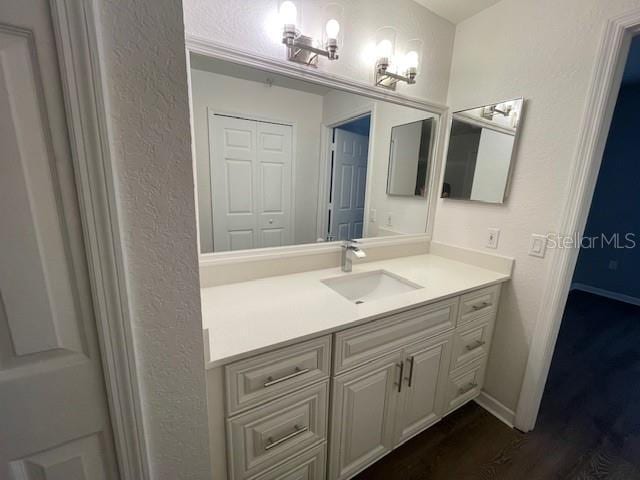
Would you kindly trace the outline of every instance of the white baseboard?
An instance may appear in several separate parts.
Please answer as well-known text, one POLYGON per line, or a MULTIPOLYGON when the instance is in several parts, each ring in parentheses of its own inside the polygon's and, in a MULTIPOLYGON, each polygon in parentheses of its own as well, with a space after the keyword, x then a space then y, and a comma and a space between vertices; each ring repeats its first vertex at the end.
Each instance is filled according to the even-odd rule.
POLYGON ((479 396, 475 398, 475 402, 480 406, 511 428, 514 428, 515 412, 507 407, 490 395, 483 391, 482 391, 479 396))
POLYGON ((610 291, 596 287, 580 283, 571 283, 571 290, 578 290, 608 298, 630 304, 640 306, 640 298, 635 297, 615 292, 610 291))

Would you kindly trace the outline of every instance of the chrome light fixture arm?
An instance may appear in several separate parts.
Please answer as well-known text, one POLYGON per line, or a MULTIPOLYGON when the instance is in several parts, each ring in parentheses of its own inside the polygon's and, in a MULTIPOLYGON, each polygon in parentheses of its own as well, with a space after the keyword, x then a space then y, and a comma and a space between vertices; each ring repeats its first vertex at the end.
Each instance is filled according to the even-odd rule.
POLYGON ((285 25, 283 32, 282 42, 287 48, 287 60, 304 64, 308 66, 317 66, 319 56, 323 56, 331 60, 335 60, 339 59, 337 39, 328 39, 324 49, 315 46, 312 38, 301 34, 296 30, 294 25, 285 25))
POLYGON ((384 57, 377 60, 375 70, 375 85, 384 87, 390 89, 395 90, 396 84, 401 81, 410 84, 416 84, 417 69, 413 67, 407 69, 404 75, 403 75, 389 71, 389 59, 384 57))

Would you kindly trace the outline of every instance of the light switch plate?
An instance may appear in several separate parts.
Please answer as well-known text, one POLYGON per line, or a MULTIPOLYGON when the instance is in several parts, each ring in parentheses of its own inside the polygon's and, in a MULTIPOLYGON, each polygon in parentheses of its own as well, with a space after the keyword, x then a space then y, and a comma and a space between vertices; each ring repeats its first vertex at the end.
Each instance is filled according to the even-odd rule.
POLYGON ((544 258, 546 253, 547 236, 538 234, 532 234, 529 250, 529 255, 541 258, 544 258))
POLYGON ((499 239, 500 233, 500 229, 496 228, 489 228, 488 231, 487 242, 486 247, 489 248, 496 249, 498 246, 499 239))

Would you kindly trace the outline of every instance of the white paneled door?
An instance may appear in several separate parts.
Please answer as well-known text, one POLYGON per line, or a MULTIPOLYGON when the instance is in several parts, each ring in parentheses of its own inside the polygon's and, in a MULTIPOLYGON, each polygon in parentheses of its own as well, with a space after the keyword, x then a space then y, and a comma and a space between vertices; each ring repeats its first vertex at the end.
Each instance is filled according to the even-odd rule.
POLYGON ((288 245, 293 242, 291 225, 292 207, 292 126, 262 122, 214 114, 209 116, 209 128, 213 210, 213 236, 215 252, 288 245))
POLYGON ((335 132, 334 151, 334 163, 332 185, 332 206, 330 226, 330 237, 338 240, 362 238, 365 200, 368 151, 368 136, 361 135, 337 128, 335 132))
POLYGON ((55 46, 48 1, 30 0, 26 2, 0 1, 0 379, 0 478, 18 480, 109 480, 118 478, 85 257, 55 46))

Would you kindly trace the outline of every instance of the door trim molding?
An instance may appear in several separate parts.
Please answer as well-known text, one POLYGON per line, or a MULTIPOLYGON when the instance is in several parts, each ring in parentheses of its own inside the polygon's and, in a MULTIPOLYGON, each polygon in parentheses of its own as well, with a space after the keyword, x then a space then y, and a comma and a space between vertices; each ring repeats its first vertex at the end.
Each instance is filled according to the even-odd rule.
MULTIPOLYGON (((326 238, 328 228, 329 192, 333 181, 330 170, 330 162, 332 151, 332 130, 338 126, 361 117, 370 116, 370 125, 368 146, 367 171, 366 184, 371 185, 371 171, 373 146, 371 133, 375 127, 376 107, 375 101, 352 111, 340 116, 329 120, 321 124, 321 145, 319 162, 320 166, 318 198, 318 206, 316 226, 316 231, 317 238, 326 238)), ((369 211, 370 195, 365 191, 365 200, 363 230, 363 235, 365 237, 368 229, 367 212, 369 211)))
MULTIPOLYGON (((572 163, 568 186, 569 190, 563 210, 558 234, 571 235, 575 232, 583 233, 585 227, 611 121, 632 36, 640 31, 640 9, 636 9, 623 15, 612 18, 607 22, 601 40, 584 110, 577 151, 572 163)), ((576 247, 552 250, 546 277, 544 282, 545 286, 532 340, 514 423, 517 428, 525 432, 534 429, 541 402, 559 330, 579 251, 576 247)))
MULTIPOLYGON (((427 111, 439 115, 438 134, 435 138, 433 162, 430 172, 429 185, 431 190, 426 200, 429 209, 425 234, 409 235, 414 239, 422 236, 428 241, 431 237, 433 230, 436 206, 439 195, 438 187, 441 176, 446 144, 449 107, 443 104, 407 96, 343 77, 316 70, 312 70, 304 66, 264 56, 194 35, 186 34, 185 39, 187 53, 194 53, 235 63, 286 76, 378 100, 427 111)), ((282 258, 290 254, 294 256, 300 255, 305 248, 310 251, 328 253, 340 250, 340 242, 325 242, 321 243, 276 247, 268 255, 272 258, 282 258)), ((219 256, 220 263, 231 263, 235 260, 246 261, 255 255, 254 261, 265 257, 265 253, 252 250, 235 252, 225 252, 210 254, 200 254, 200 265, 216 264, 219 256)), ((400 245, 406 242, 399 240, 407 236, 385 237, 384 245, 400 245)), ((365 238, 363 244, 378 243, 365 238)), ((190 110, 193 111, 190 98, 190 110)))
POLYGON ((93 306, 100 345, 101 357, 118 465, 122 480, 149 480, 150 476, 142 414, 142 406, 136 370, 134 347, 118 218, 113 164, 110 152, 102 64, 99 56, 100 26, 96 18, 97 8, 94 1, 50 0, 71 150, 92 294, 93 306))

